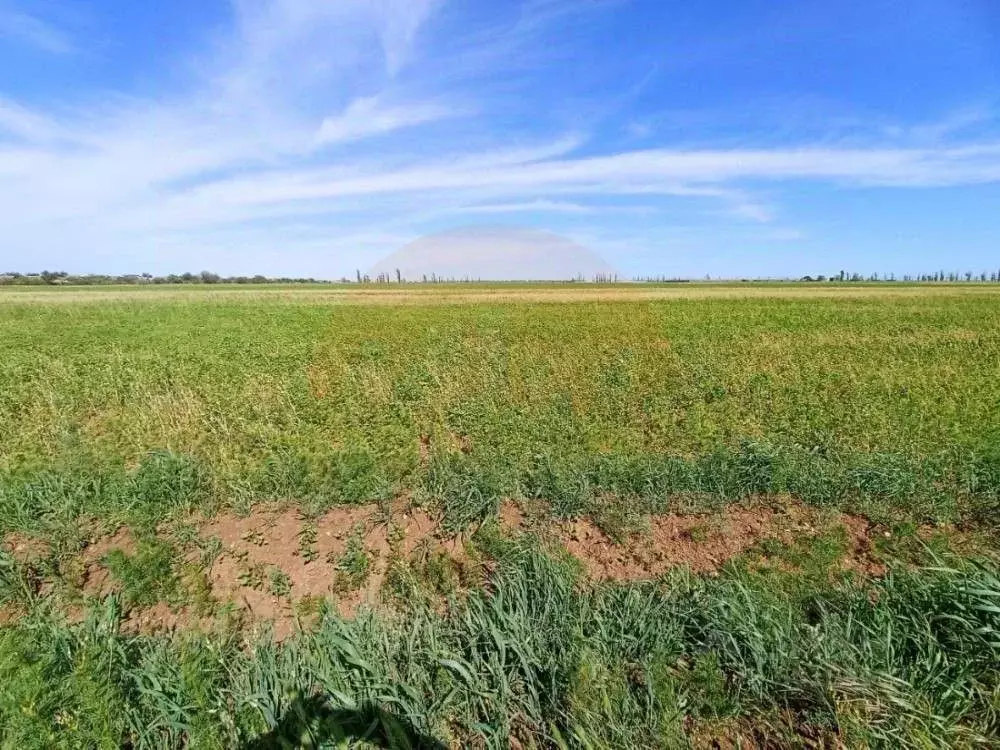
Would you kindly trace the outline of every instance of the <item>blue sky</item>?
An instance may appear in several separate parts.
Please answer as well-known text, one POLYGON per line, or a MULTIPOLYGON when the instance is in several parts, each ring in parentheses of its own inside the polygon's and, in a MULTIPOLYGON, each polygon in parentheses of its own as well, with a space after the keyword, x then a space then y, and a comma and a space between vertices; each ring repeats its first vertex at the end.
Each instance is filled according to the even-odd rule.
POLYGON ((995 0, 708 0, 692 3, 645 0, 182 0, 162 4, 126 0, 0 0, 0 269, 170 273, 208 268, 226 274, 350 276, 423 234, 471 224, 526 226, 556 232, 594 249, 626 275, 791 276, 839 271, 914 273, 939 269, 980 271, 1000 268, 1000 3, 995 0))

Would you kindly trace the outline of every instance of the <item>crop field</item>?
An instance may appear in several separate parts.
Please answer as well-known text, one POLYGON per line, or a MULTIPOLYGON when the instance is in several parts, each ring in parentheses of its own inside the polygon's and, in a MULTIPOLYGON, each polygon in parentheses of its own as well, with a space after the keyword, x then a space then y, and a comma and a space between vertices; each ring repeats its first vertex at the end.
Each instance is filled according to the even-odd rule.
POLYGON ((1000 291, 984 284, 520 285, 0 289, 0 744, 5 747, 411 747, 558 748, 639 747, 996 747, 1000 728, 1000 291))

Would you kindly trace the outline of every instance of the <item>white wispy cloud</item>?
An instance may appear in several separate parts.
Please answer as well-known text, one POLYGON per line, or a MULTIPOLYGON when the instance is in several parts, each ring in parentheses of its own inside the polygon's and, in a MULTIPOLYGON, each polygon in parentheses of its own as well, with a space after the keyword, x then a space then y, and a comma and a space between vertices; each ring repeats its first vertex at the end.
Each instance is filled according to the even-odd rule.
POLYGON ((380 135, 450 117, 458 116, 462 112, 441 104, 429 102, 404 105, 386 106, 375 97, 367 97, 354 100, 341 114, 325 118, 321 123, 316 141, 321 144, 350 141, 374 135, 380 135))
POLYGON ((464 205, 450 208, 445 206, 428 213, 432 215, 467 215, 474 216, 516 214, 561 214, 582 216, 603 214, 646 215, 655 213, 655 208, 647 205, 633 204, 625 204, 587 203, 568 200, 536 199, 521 201, 464 205))
POLYGON ((45 52, 60 55, 68 54, 76 51, 76 46, 70 35, 58 26, 27 10, 7 3, 0 3, 0 38, 5 38, 34 47, 45 52))
MULTIPOLYGON (((490 156, 466 155, 457 160, 439 160, 401 169, 383 169, 371 166, 268 171, 251 176, 218 181, 188 190, 187 199, 241 205, 292 204, 299 202, 358 197, 460 191, 471 197, 473 192, 507 196, 545 191, 595 195, 628 195, 633 193, 730 197, 734 194, 718 187, 760 181, 811 180, 858 186, 932 187, 998 181, 1000 177, 1000 143, 950 149, 826 148, 702 151, 647 150, 607 156, 579 158, 502 161, 490 156)), ((765 220, 765 210, 749 202, 737 211, 752 219, 765 220)))
POLYGON ((731 209, 733 215, 752 221, 760 223, 767 223, 772 222, 775 218, 775 210, 771 207, 760 203, 750 202, 738 202, 731 209))
POLYGON ((540 200, 505 203, 498 203, 464 206, 454 209, 453 213, 476 214, 499 214, 540 212, 551 213, 586 214, 601 210, 596 207, 568 201, 540 200))
POLYGON ((0 136, 7 135, 31 143, 51 141, 60 137, 61 129, 51 118, 22 106, 0 96, 0 136))

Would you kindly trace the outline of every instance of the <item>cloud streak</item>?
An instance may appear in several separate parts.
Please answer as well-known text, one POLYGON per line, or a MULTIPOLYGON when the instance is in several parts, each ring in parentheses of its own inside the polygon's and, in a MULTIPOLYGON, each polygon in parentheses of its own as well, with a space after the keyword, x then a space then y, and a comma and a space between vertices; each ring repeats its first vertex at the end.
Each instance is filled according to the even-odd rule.
POLYGON ((5 38, 31 46, 44 52, 59 55, 65 55, 76 51, 76 47, 70 35, 55 25, 24 10, 4 4, 0 4, 0 38, 5 38))
MULTIPOLYGON (((588 158, 499 160, 494 156, 472 156, 392 170, 361 166, 350 169, 335 167, 289 171, 270 171, 249 177, 218 181, 195 188, 178 198, 200 204, 213 203, 230 206, 295 205, 299 203, 352 198, 460 192, 465 195, 520 196, 543 193, 606 196, 645 194, 732 197, 729 187, 752 183, 808 180, 857 187, 939 187, 1000 181, 1000 143, 953 149, 815 148, 760 150, 692 151, 651 150, 588 158)), ((770 216, 764 208, 746 202, 736 212, 759 222, 770 216)))
POLYGON ((385 106, 375 97, 355 99, 343 112, 335 116, 325 118, 321 123, 316 141, 320 144, 338 143, 356 140, 371 136, 382 135, 451 117, 458 116, 460 112, 444 105, 432 103, 420 103, 405 105, 385 106))

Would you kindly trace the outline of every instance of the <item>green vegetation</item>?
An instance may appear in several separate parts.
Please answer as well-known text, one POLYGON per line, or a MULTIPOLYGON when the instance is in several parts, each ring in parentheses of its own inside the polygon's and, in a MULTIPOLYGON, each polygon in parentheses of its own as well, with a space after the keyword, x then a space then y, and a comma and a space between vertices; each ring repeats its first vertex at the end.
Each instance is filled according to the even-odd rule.
POLYGON ((139 550, 133 555, 128 555, 120 549, 114 549, 109 552, 104 562, 109 571, 121 583, 121 594, 123 601, 129 605, 151 606, 160 601, 168 601, 176 596, 179 583, 174 563, 175 550, 158 539, 140 541, 139 550))
POLYGON ((246 504, 269 497, 294 498, 310 505, 371 500, 410 490, 488 503, 490 497, 542 493, 569 503, 610 483, 647 496, 686 490, 729 497, 741 484, 765 481, 768 461, 777 461, 793 492, 815 493, 836 502, 853 495, 910 502, 916 491, 930 512, 952 513, 960 495, 992 499, 1000 473, 1000 380, 995 376, 1000 344, 1000 311, 994 294, 879 299, 684 299, 651 303, 365 306, 193 301, 86 305, 7 304, 0 319, 0 480, 4 523, 24 529, 50 509, 118 513, 159 512, 181 504, 246 504))
POLYGON ((334 585, 337 590, 352 590, 360 588, 369 576, 371 565, 369 553, 365 550, 362 532, 360 529, 354 529, 348 539, 345 551, 330 561, 335 564, 338 578, 334 585))
MULTIPOLYGON (((1000 293, 989 287, 825 286, 810 297, 810 287, 695 287, 646 298, 654 286, 571 291, 524 287, 507 300, 481 288, 390 293, 299 291, 241 298, 198 291, 105 293, 0 291, 0 536, 40 546, 38 553, 0 551, 0 698, 0 746, 205 747, 302 740, 503 747, 710 746, 711 741, 778 746, 917 747, 989 745, 1000 731, 1000 575, 996 562, 1000 488, 1000 293), (314 521, 334 506, 399 503, 402 497, 440 518, 440 535, 462 534, 468 563, 431 548, 403 554, 392 539, 391 595, 348 618, 311 597, 290 603, 303 628, 278 643, 215 598, 209 574, 228 547, 185 526, 219 511, 246 514, 268 502, 294 506, 304 521, 282 544, 305 566, 334 565, 330 597, 367 588, 375 560, 358 528, 327 561, 314 521), (651 514, 705 512, 762 495, 863 515, 887 533, 871 552, 888 571, 873 577, 838 567, 851 543, 836 531, 758 546, 768 566, 741 556, 707 577, 676 570, 656 581, 598 582, 531 533, 513 539, 492 522, 507 498, 537 505, 556 518, 588 517, 624 547, 651 514), (136 615, 160 602, 221 622, 217 627, 157 634, 130 629, 136 615), (135 548, 86 559, 88 543, 125 525, 135 534, 135 548), (91 589, 96 564, 108 570, 113 594, 91 589)), ((289 601, 296 585, 281 566, 231 559, 239 584, 256 596, 289 601)), ((266 534, 254 529, 240 541, 263 547, 266 534)))
POLYGON ((808 598, 792 595, 796 577, 764 578, 736 571, 714 580, 678 574, 658 583, 579 588, 566 568, 526 549, 506 561, 489 594, 474 592, 448 617, 417 600, 404 609, 345 621, 326 614, 316 628, 278 646, 264 640, 247 649, 236 635, 188 635, 169 640, 121 635, 114 597, 73 630, 40 613, 0 630, 0 706, 5 742, 22 747, 117 746, 125 736, 136 746, 232 747, 262 736, 320 743, 351 737, 404 747, 439 742, 507 747, 512 737, 525 747, 683 747, 692 739, 773 743, 792 747, 840 740, 845 747, 922 747, 987 746, 996 735, 1000 642, 1000 583, 996 570, 971 566, 894 575, 869 585, 817 585, 808 598))

